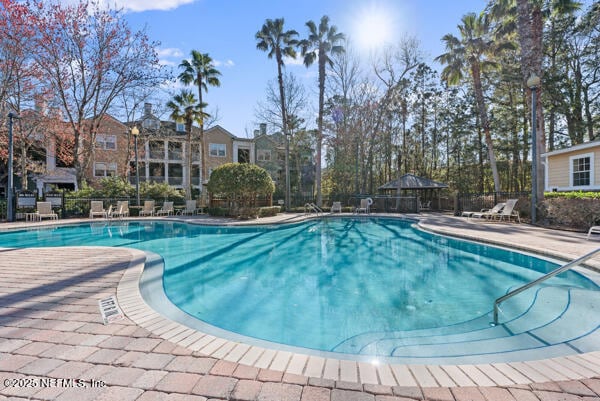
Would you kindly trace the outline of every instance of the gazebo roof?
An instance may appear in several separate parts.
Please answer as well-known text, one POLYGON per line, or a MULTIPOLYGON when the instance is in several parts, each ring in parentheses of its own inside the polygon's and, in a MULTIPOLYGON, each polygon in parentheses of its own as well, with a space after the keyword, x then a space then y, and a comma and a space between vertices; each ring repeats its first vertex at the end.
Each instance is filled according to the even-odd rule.
MULTIPOLYGON (((413 174, 405 174, 399 178, 400 182, 400 188, 404 190, 412 190, 433 189, 437 189, 448 188, 447 184, 442 183, 425 178, 417 176, 413 174)), ((398 190, 398 178, 385 184, 379 187, 378 190, 398 190)))

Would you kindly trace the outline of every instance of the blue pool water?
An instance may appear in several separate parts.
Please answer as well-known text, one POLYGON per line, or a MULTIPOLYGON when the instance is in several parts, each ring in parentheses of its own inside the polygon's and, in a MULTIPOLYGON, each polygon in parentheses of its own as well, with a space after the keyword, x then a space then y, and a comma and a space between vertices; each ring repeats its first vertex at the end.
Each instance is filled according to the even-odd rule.
MULTIPOLYGON (((25 230, 0 234, 0 247, 78 246, 93 245, 136 248, 157 253, 164 258, 163 286, 166 296, 184 312, 207 323, 232 332, 267 341, 327 351, 334 350, 349 339, 374 333, 407 331, 455 325, 479 319, 485 326, 490 319, 480 319, 491 312, 494 299, 556 267, 554 263, 520 253, 426 233, 412 227, 413 221, 381 218, 332 218, 291 225, 239 227, 213 227, 154 221, 100 223, 25 230)), ((595 283, 571 270, 547 281, 547 285, 596 289, 595 283)), ((513 318, 524 311, 514 311, 513 318)))

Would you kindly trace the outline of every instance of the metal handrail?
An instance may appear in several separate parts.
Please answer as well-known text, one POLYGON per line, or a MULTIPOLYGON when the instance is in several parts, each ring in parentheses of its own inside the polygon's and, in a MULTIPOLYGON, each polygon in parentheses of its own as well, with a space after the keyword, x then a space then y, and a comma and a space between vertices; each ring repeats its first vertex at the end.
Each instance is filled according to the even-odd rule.
POLYGON ((516 289, 509 292, 503 296, 496 299, 494 303, 493 317, 494 321, 493 324, 496 325, 498 324, 498 316, 499 304, 516 295, 548 279, 554 276, 572 268, 582 263, 591 258, 596 254, 600 252, 600 248, 597 249, 552 271, 535 280, 528 283, 516 289))
POLYGON ((306 203, 305 206, 305 214, 308 214, 310 210, 311 211, 314 212, 318 215, 322 214, 323 212, 323 210, 313 203, 306 203))

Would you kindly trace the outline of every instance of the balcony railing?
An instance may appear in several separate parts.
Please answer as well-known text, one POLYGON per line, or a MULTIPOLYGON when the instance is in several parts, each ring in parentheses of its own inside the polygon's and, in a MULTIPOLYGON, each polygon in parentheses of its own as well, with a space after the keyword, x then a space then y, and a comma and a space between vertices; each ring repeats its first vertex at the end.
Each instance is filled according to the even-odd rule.
POLYGON ((169 177, 168 182, 169 180, 169 185, 182 185, 183 179, 182 177, 169 177))
POLYGON ((165 153, 164 155, 164 150, 153 150, 151 149, 149 153, 150 159, 160 159, 160 160, 164 159, 165 153))
POLYGON ((169 160, 183 160, 183 152, 181 151, 169 151, 168 157, 169 155, 169 160))
POLYGON ((165 176, 150 176, 148 180, 149 182, 153 182, 160 183, 165 182, 165 176))

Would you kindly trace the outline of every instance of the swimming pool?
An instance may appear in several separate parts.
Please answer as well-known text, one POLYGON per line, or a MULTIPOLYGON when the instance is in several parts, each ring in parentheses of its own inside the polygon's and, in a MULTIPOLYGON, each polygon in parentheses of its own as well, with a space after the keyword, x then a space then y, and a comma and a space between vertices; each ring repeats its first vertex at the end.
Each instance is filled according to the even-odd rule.
MULTIPOLYGON (((490 343, 518 343, 515 349, 535 348, 544 344, 562 343, 570 339, 554 336, 551 343, 546 340, 557 332, 548 328, 559 318, 563 318, 575 296, 588 299, 598 293, 595 283, 574 272, 568 272, 548 281, 545 286, 523 293, 503 307, 501 320, 508 323, 499 328, 489 328, 490 313, 494 299, 556 267, 552 262, 512 251, 425 233, 412 227, 414 221, 382 218, 332 218, 278 226, 226 227, 197 226, 172 222, 147 221, 70 226, 12 232, 0 235, 0 247, 88 245, 125 246, 158 253, 164 260, 164 291, 169 300, 187 314, 212 325, 244 337, 313 350, 355 355, 373 355, 389 357, 424 355, 427 348, 448 356, 449 339, 460 335, 463 346, 468 339, 489 348, 490 343), (519 339, 520 333, 532 333, 535 329, 541 341, 519 339)), ((456 354, 465 354, 465 345, 456 354)), ((580 337, 580 332, 570 338, 580 337)))

